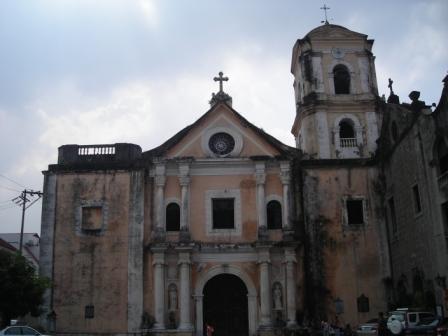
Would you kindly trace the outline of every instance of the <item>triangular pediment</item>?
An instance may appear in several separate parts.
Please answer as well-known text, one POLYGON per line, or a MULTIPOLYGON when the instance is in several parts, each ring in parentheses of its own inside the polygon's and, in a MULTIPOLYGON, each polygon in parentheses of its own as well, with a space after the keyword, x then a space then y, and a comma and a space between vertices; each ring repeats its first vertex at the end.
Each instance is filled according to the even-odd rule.
POLYGON ((219 103, 213 107, 193 124, 187 127, 175 135, 159 147, 146 153, 150 156, 161 157, 169 159, 186 157, 199 158, 245 158, 257 156, 270 157, 288 156, 294 149, 282 143, 249 122, 237 112, 225 103, 219 103))

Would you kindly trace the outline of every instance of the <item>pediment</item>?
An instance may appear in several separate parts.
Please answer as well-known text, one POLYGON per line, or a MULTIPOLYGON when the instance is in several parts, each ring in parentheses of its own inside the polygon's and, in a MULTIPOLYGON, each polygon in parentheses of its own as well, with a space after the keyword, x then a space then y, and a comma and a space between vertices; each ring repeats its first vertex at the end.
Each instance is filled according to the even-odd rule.
POLYGON ((277 140, 249 122, 224 102, 216 105, 193 124, 187 127, 171 138, 164 144, 148 152, 147 155, 168 158, 168 159, 185 157, 200 158, 200 159, 211 158, 221 159, 226 158, 245 158, 257 156, 272 157, 285 156, 293 149, 277 140))

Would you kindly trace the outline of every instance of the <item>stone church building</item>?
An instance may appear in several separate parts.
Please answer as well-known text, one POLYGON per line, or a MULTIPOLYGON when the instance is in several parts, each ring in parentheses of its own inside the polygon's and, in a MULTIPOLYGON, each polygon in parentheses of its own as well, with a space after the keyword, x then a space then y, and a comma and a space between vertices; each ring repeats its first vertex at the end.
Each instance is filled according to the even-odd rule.
MULTIPOLYGON (((214 335, 272 335, 281 326, 293 331, 305 324, 324 319, 341 326, 362 322, 388 309, 394 299, 393 264, 385 207, 383 166, 379 164, 377 152, 385 112, 390 106, 378 96, 372 41, 365 35, 328 23, 311 31, 294 45, 291 66, 297 112, 292 128, 297 148, 287 146, 254 125, 233 108, 232 99, 223 89, 224 74, 219 73, 220 90, 212 96, 210 109, 191 125, 184 128, 158 147, 145 151, 135 144, 119 143, 107 145, 64 145, 59 148, 58 162, 44 171, 44 195, 42 221, 40 272, 52 280, 52 288, 46 294, 45 312, 57 333, 84 335, 102 334, 203 335, 207 324, 215 329, 214 335)), ((447 141, 446 134, 437 139, 447 141)))

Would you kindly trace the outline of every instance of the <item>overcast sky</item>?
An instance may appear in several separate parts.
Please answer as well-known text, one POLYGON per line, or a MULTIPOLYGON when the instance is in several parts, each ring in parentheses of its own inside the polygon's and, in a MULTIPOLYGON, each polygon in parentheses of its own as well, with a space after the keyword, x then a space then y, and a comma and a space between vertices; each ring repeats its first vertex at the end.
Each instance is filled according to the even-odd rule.
MULTIPOLYGON (((43 180, 41 171, 57 161, 57 148, 65 143, 92 144, 127 142, 139 144, 145 150, 155 147, 206 112, 211 93, 217 91, 217 84, 212 79, 220 70, 231 79, 223 87, 233 98, 233 107, 253 123, 289 145, 295 144, 290 132, 295 113, 290 62, 291 52, 294 42, 322 23, 324 1, 307 0, 46 0, 0 0, 0 9, 0 232, 20 232, 21 209, 11 202, 25 187, 41 191, 43 180)), ((390 76, 394 81, 394 91, 407 102, 411 90, 421 90, 421 98, 428 103, 438 102, 442 87, 441 81, 448 71, 448 0, 358 0, 346 1, 327 0, 330 22, 364 34, 375 40, 373 51, 376 56, 376 67, 380 94, 388 94, 387 80, 390 76)), ((27 211, 25 232, 40 232, 41 200, 27 211)))

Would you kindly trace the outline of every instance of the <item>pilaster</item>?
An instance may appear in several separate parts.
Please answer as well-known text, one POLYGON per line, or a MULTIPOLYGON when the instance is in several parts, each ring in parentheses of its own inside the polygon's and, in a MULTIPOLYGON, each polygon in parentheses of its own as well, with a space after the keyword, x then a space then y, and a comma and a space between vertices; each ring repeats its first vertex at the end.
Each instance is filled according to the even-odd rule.
POLYGON ((193 330, 193 325, 191 321, 190 305, 191 289, 190 277, 191 273, 191 260, 190 255, 192 250, 188 248, 178 248, 179 253, 179 257, 178 261, 180 277, 180 318, 179 325, 178 329, 184 331, 189 331, 193 330))
POLYGON ((156 162, 154 179, 155 187, 155 234, 155 240, 163 240, 165 236, 165 225, 164 221, 165 217, 164 215, 165 211, 164 196, 164 192, 166 180, 166 167, 164 161, 156 162))
POLYGON ((183 241, 190 241, 189 226, 189 189, 191 181, 190 174, 190 160, 179 160, 179 181, 181 188, 181 202, 180 225, 180 239, 183 241))
POLYGON ((284 262, 286 270, 286 293, 287 315, 287 327, 293 327, 297 326, 296 315, 296 293, 295 270, 295 265, 297 262, 295 248, 285 248, 285 262, 284 262))
POLYGON ((154 312, 155 322, 153 328, 157 330, 165 329, 165 264, 165 255, 166 247, 158 247, 152 249, 153 253, 154 284, 154 312))
POLYGON ((271 299, 270 276, 270 263, 271 265, 269 247, 263 247, 259 249, 258 256, 260 283, 260 324, 259 329, 272 329, 271 306, 271 299))
POLYGON ((283 221, 282 225, 284 230, 291 229, 290 218, 290 185, 291 181, 290 172, 290 165, 289 161, 285 161, 280 163, 280 178, 282 183, 283 189, 283 206, 282 221, 283 221))
POLYGON ((265 191, 265 183, 266 179, 265 166, 265 162, 256 162, 255 167, 255 174, 257 189, 257 211, 258 225, 259 239, 263 239, 267 238, 266 235, 267 231, 266 216, 265 191))

